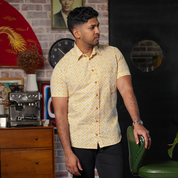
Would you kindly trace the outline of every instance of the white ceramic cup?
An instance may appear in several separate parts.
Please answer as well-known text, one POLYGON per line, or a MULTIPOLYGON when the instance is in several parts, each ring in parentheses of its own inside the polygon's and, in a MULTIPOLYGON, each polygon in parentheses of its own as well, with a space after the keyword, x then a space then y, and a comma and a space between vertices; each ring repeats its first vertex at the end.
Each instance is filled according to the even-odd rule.
POLYGON ((43 126, 49 126, 49 119, 42 119, 42 122, 43 126))

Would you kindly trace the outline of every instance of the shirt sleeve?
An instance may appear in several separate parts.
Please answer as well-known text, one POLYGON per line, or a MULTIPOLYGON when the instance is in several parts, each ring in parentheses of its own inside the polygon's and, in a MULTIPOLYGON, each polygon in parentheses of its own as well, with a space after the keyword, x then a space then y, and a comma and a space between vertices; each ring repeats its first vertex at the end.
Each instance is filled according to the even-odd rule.
POLYGON ((117 61, 117 79, 123 76, 127 75, 131 75, 130 72, 130 71, 124 57, 120 51, 119 49, 115 48, 116 52, 115 53, 117 61))
POLYGON ((59 65, 57 64, 53 71, 51 78, 50 84, 51 92, 51 96, 54 97, 68 97, 68 93, 67 86, 65 79, 65 72, 63 67, 59 64, 59 65))

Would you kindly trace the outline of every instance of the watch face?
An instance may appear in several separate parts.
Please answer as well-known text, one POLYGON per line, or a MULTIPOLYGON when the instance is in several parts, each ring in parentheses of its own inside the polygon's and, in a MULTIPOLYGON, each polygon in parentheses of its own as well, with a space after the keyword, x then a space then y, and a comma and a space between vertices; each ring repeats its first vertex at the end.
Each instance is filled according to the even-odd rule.
POLYGON ((64 39, 61 39, 55 42, 51 47, 49 53, 49 61, 50 65, 54 68, 55 66, 64 55, 74 47, 74 40, 72 39, 66 38, 62 38, 64 39))

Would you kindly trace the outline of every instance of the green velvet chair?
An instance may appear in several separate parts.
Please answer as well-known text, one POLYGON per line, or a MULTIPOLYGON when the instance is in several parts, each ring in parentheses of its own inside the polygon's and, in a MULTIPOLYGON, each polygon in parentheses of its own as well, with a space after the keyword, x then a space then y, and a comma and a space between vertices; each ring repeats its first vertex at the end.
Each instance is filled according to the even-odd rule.
POLYGON ((129 158, 130 168, 131 172, 135 175, 139 175, 140 177, 149 178, 178 178, 178 161, 154 161, 147 163, 143 164, 144 161, 143 161, 147 151, 149 150, 145 149, 145 142, 143 136, 139 136, 140 143, 137 145, 135 141, 135 138, 133 132, 134 128, 133 126, 129 126, 127 130, 127 134, 129 153, 129 158))

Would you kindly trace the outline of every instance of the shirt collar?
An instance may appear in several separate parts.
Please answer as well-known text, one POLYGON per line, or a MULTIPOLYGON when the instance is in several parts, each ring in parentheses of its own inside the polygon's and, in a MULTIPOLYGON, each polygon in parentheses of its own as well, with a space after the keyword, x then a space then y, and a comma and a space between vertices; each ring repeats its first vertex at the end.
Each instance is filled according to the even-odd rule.
MULTIPOLYGON (((85 54, 84 55, 78 47, 77 46, 75 42, 74 47, 74 54, 76 57, 78 61, 82 58, 82 56, 86 55, 85 54)), ((95 56, 93 55, 99 54, 99 47, 97 46, 96 45, 93 49, 92 53, 90 57, 95 56)))

